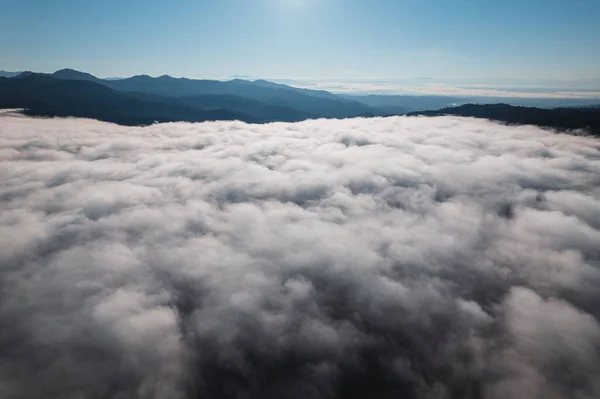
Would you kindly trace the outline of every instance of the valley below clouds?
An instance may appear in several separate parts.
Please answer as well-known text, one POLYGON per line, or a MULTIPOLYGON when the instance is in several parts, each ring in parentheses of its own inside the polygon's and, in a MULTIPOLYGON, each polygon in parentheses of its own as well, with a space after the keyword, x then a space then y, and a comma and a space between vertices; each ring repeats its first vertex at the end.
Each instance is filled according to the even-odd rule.
POLYGON ((238 122, 170 123, 128 128, 86 119, 40 119, 4 112, 0 120, 0 398, 99 398, 261 398, 591 399, 600 397, 600 139, 557 133, 530 126, 508 126, 484 120, 454 117, 402 117, 311 121, 254 125, 238 122))

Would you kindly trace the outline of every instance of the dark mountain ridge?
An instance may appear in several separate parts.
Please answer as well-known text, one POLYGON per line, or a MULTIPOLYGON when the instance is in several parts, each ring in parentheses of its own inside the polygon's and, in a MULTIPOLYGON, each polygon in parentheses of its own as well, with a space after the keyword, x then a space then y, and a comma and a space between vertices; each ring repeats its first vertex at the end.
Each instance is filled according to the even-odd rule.
POLYGON ((382 110, 354 101, 347 101, 329 93, 329 96, 287 86, 285 88, 273 87, 258 83, 238 79, 224 82, 212 80, 198 80, 183 78, 173 78, 169 76, 154 78, 147 76, 136 76, 131 78, 121 80, 103 81, 102 84, 119 91, 133 91, 176 98, 206 95, 234 95, 256 100, 271 106, 280 106, 292 108, 302 113, 315 117, 336 117, 340 118, 347 117, 383 115, 382 110))
POLYGON ((583 129, 595 135, 600 135, 600 105, 575 108, 568 107, 549 109, 543 109, 531 107, 517 106, 501 103, 496 104, 467 104, 456 107, 449 107, 434 111, 422 111, 409 113, 408 116, 437 116, 450 115, 483 118, 503 122, 508 124, 525 125, 534 125, 553 128, 564 131, 579 129, 583 129))
POLYGON ((98 78, 90 74, 70 69, 62 69, 50 75, 56 78, 60 79, 93 81, 118 91, 146 93, 166 97, 178 98, 211 95, 234 95, 262 102, 266 106, 287 108, 291 110, 289 116, 285 116, 284 120, 293 120, 304 119, 313 117, 340 118, 362 116, 380 116, 390 114, 390 112, 350 99, 340 97, 326 91, 297 88, 262 80, 249 81, 240 79, 234 79, 229 81, 203 80, 184 78, 175 78, 168 75, 153 77, 146 75, 137 75, 129 78, 107 80, 98 78))
POLYGON ((400 115, 427 105, 442 104, 438 111, 416 111, 407 114, 427 116, 452 115, 485 118, 512 124, 528 124, 551 127, 562 130, 585 129, 594 134, 600 134, 600 106, 552 108, 548 109, 502 104, 465 104, 458 106, 445 106, 466 101, 461 98, 434 96, 391 96, 381 95, 359 96, 339 96, 325 91, 302 89, 263 80, 250 81, 239 79, 224 81, 176 78, 166 75, 158 77, 139 75, 130 78, 109 80, 97 78, 91 74, 70 69, 63 69, 50 74, 40 74, 27 71, 11 77, 0 77, 0 108, 24 108, 29 115, 87 117, 127 125, 143 125, 157 122, 180 121, 198 122, 210 120, 240 120, 252 123, 261 123, 277 121, 293 122, 314 118, 337 118, 400 115))
POLYGON ((51 76, 56 78, 68 80, 87 80, 97 82, 102 80, 96 77, 91 74, 71 69, 66 68, 57 71, 51 74, 51 76))
POLYGON ((0 108, 24 108, 29 115, 87 117, 127 125, 143 125, 156 122, 179 121, 199 122, 209 120, 240 120, 252 123, 283 121, 293 122, 313 118, 349 117, 381 115, 381 111, 360 103, 337 98, 332 93, 324 94, 316 91, 306 94, 303 90, 275 84, 271 88, 267 83, 236 80, 225 82, 209 80, 197 80, 171 77, 166 75, 155 78, 145 75, 140 75, 125 79, 109 80, 100 79, 90 74, 69 69, 63 69, 51 74, 41 74, 27 71, 10 78, 0 78, 0 108))
POLYGON ((179 102, 186 105, 208 110, 213 109, 226 109, 250 114, 254 116, 257 122, 282 121, 292 122, 304 120, 310 118, 310 114, 296 110, 290 107, 266 104, 257 100, 235 95, 225 94, 210 94, 198 96, 184 97, 179 99, 179 102))
POLYGON ((21 75, 15 78, 0 78, 0 108, 24 108, 26 114, 38 116, 85 117, 126 125, 144 125, 156 122, 182 121, 199 122, 211 120, 241 120, 249 122, 256 122, 251 116, 236 111, 219 109, 205 110, 164 100, 160 98, 136 93, 121 93, 94 82, 83 80, 68 80, 56 79, 49 75, 31 74, 21 75))

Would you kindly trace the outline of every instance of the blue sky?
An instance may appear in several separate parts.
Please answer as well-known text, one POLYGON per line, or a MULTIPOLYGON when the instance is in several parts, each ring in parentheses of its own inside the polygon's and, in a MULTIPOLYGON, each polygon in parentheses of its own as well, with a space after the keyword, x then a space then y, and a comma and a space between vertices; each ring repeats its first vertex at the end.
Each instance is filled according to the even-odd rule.
POLYGON ((87 71, 103 77, 141 74, 217 78, 241 75, 270 78, 381 79, 420 77, 461 78, 491 77, 529 79, 537 78, 571 80, 600 78, 600 0, 214 0, 77 0, 0 0, 0 69, 46 71, 68 67, 87 71))

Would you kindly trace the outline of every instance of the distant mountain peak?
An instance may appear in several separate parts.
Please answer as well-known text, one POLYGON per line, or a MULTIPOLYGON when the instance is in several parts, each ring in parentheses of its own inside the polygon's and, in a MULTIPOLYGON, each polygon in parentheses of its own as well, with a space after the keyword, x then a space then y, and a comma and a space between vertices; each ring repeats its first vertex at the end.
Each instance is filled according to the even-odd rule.
POLYGON ((69 73, 85 73, 69 68, 64 68, 59 70, 58 70, 54 72, 54 74, 69 73))
POLYGON ((31 71, 24 71, 20 73, 15 77, 19 78, 23 78, 28 77, 34 75, 38 75, 38 74, 31 71))
POLYGON ((127 79, 155 79, 150 76, 146 74, 139 74, 141 75, 136 75, 127 79))
POLYGON ((252 83, 264 85, 275 86, 286 86, 281 84, 276 83, 263 79, 258 79, 253 81, 252 82, 252 83))
POLYGON ((0 70, 0 77, 4 77, 9 78, 17 76, 22 73, 21 71, 17 72, 12 72, 8 71, 0 70))
POLYGON ((100 79, 91 74, 83 72, 68 68, 64 68, 53 73, 52 76, 56 78, 62 79, 73 80, 85 80, 96 81, 100 79))

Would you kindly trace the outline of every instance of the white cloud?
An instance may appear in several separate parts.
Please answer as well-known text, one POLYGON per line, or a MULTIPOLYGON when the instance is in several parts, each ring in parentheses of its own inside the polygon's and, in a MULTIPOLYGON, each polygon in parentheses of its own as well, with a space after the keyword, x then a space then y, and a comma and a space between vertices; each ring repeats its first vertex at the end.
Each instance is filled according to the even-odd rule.
MULTIPOLYGON (((572 86, 530 86, 523 82, 513 84, 506 87, 499 83, 489 82, 473 84, 469 83, 446 81, 437 81, 433 78, 425 79, 407 79, 403 81, 370 81, 350 80, 346 81, 324 80, 317 80, 310 82, 290 82, 294 86, 304 88, 329 91, 341 94, 365 94, 396 95, 440 96, 479 97, 525 99, 579 99, 596 100, 600 99, 600 90, 591 90, 582 88, 574 82, 572 86)), ((594 81, 596 88, 598 83, 594 81)))
POLYGON ((600 396, 600 253, 600 140, 559 134, 532 127, 509 127, 483 120, 450 117, 313 120, 295 124, 248 125, 240 122, 174 123, 132 128, 80 119, 35 119, 4 113, 0 117, 0 285, 0 395, 12 398, 89 398, 290 397, 299 398, 376 397, 455 398, 552 397, 594 398, 600 396))

